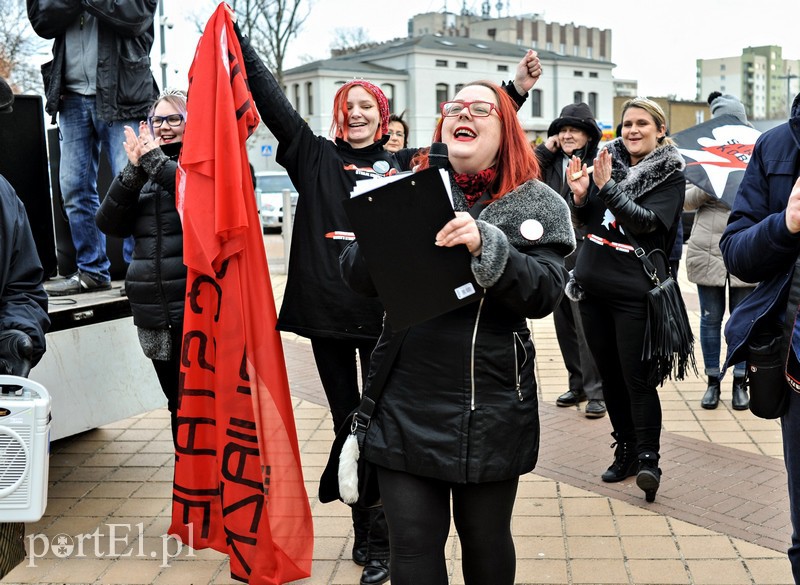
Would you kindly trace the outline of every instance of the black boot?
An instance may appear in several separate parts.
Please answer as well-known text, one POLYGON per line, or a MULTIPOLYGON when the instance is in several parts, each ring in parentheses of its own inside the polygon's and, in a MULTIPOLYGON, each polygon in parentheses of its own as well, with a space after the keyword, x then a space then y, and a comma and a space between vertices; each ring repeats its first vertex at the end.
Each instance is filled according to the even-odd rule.
POLYGON ((747 410, 749 407, 749 397, 747 391, 746 381, 745 377, 740 377, 734 376, 733 381, 732 406, 734 410, 747 410))
POLYGON ((355 563, 360 566, 365 566, 369 558, 368 554, 368 550, 370 523, 370 513, 369 509, 353 506, 351 510, 354 530, 354 542, 352 552, 352 558, 355 563))
POLYGON ((359 585, 380 585, 389 581, 390 575, 389 560, 370 559, 367 563, 363 570, 359 585))
POLYGON ((607 482, 619 482, 626 478, 636 474, 638 463, 634 442, 619 440, 616 433, 611 434, 616 440, 610 447, 616 447, 614 455, 614 460, 612 464, 601 476, 602 481, 607 482))
POLYGON ((718 406, 721 392, 720 387, 720 380, 718 376, 708 376, 708 387, 701 401, 702 408, 707 409, 716 409, 718 406))
POLYGON ((659 455, 650 451, 641 453, 638 457, 639 467, 636 480, 637 486, 645 492, 645 497, 647 502, 654 502, 657 491, 660 485, 661 470, 658 466, 659 455))

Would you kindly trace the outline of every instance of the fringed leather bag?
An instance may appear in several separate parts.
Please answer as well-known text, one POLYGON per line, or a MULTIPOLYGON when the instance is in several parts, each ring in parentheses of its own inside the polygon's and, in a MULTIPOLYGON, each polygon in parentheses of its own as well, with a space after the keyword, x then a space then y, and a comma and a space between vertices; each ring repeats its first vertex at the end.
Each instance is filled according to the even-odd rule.
POLYGON ((655 249, 647 254, 628 232, 627 238, 634 247, 635 254, 641 260, 645 272, 654 286, 647 292, 647 319, 642 354, 642 360, 650 363, 649 383, 661 386, 667 378, 682 380, 690 368, 697 376, 697 370, 694 355, 694 338, 683 298, 677 282, 671 273, 668 258, 663 250, 655 249))

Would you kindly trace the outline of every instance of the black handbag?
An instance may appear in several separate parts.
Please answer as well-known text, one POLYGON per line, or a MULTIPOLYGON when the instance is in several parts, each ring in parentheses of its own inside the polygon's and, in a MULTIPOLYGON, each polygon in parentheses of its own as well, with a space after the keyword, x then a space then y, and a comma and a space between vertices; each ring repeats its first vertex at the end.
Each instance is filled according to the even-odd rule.
POLYGON ((683 298, 677 282, 671 273, 667 256, 662 249, 655 249, 647 254, 629 233, 625 234, 634 248, 634 252, 641 261, 644 269, 653 286, 647 293, 647 319, 641 360, 650 362, 649 383, 662 386, 667 377, 682 381, 690 368, 697 376, 697 370, 694 355, 694 338, 683 298))
POLYGON ((789 393, 791 389, 786 380, 786 365, 787 347, 783 342, 784 334, 779 330, 775 332, 765 332, 755 335, 748 342, 747 347, 746 370, 750 392, 749 409, 755 416, 766 419, 775 419, 785 414, 789 406, 789 393))
POLYGON ((376 471, 373 465, 360 456, 363 449, 366 433, 375 408, 407 330, 394 333, 387 346, 386 353, 375 374, 364 391, 358 408, 349 415, 347 420, 337 432, 327 463, 320 479, 318 494, 320 502, 324 503, 339 500, 349 505, 356 505, 360 507, 373 507, 381 505, 381 501, 376 471))

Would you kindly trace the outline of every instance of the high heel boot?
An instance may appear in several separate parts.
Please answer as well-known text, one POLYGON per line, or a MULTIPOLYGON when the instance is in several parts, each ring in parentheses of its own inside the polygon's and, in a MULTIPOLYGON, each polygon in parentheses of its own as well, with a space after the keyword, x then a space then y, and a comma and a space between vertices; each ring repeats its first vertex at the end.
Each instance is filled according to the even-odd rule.
POLYGON ((701 401, 702 408, 707 409, 716 409, 719 403, 721 391, 720 386, 720 380, 718 376, 708 376, 708 387, 701 401))
POLYGON ((612 432, 615 441, 610 447, 616 447, 614 455, 614 460, 612 464, 601 476, 602 481, 611 483, 621 481, 628 477, 635 475, 637 471, 638 462, 635 442, 620 440, 617 434, 612 432))
POLYGON ((649 451, 638 455, 639 467, 636 480, 637 486, 645 492, 646 501, 650 503, 654 502, 657 491, 660 485, 661 474, 661 470, 658 466, 659 454, 649 451))
POLYGON ((734 376, 733 380, 732 403, 732 408, 735 410, 747 410, 749 407, 749 397, 747 392, 746 379, 744 376, 740 377, 734 376))

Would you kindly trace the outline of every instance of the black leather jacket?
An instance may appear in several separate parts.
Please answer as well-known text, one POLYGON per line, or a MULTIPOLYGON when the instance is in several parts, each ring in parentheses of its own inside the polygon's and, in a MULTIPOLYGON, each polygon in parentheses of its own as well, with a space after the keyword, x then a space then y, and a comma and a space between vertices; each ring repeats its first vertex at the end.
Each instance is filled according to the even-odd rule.
POLYGON ((55 122, 62 95, 66 55, 65 32, 84 10, 98 19, 98 52, 96 105, 99 117, 106 122, 143 119, 158 93, 158 88, 151 71, 150 53, 154 42, 154 21, 158 0, 32 0, 27 0, 28 17, 35 32, 43 38, 54 39, 52 60, 41 66, 45 89, 45 108, 55 122))

